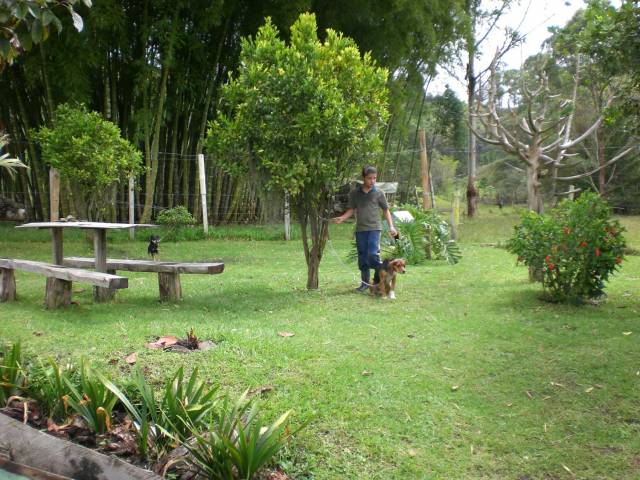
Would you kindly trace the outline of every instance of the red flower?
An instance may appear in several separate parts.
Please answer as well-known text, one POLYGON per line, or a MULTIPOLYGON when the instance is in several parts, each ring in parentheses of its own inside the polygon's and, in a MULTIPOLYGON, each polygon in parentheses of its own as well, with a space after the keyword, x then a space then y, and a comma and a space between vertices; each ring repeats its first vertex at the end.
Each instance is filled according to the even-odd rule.
POLYGON ((548 255, 545 257, 545 262, 549 263, 551 257, 548 255))
POLYGON ((567 235, 571 233, 571 229, 568 227, 564 227, 564 231, 565 235, 567 235))
POLYGON ((548 266, 549 271, 550 271, 554 270, 555 266, 553 263, 549 263, 548 266))
POLYGON ((601 252, 599 248, 595 248, 595 253, 596 257, 599 257, 601 254, 601 252))
POLYGON ((620 257, 616 257, 615 262, 617 264, 621 264, 622 262, 622 258, 620 257))
POLYGON ((584 241, 580 243, 580 247, 584 247, 583 248, 588 246, 587 242, 584 241))

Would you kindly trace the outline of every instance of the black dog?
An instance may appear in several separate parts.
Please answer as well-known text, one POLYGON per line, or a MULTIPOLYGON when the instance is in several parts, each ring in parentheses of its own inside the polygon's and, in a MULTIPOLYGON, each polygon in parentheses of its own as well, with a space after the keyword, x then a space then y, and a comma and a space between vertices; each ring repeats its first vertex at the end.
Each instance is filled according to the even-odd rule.
POLYGON ((150 237, 148 248, 148 253, 152 258, 155 261, 159 260, 158 259, 159 253, 158 245, 159 247, 160 237, 154 235, 150 237))

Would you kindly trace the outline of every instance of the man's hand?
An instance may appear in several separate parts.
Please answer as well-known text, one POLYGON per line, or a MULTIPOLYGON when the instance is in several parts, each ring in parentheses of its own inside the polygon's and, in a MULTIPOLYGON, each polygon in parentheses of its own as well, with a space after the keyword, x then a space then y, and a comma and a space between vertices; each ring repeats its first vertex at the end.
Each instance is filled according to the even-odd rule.
POLYGON ((335 224, 339 224, 343 222, 344 220, 344 218, 340 216, 341 217, 335 217, 330 219, 330 222, 335 224))
POLYGON ((398 237, 398 233, 394 226, 391 226, 389 232, 390 230, 390 233, 393 238, 397 238, 398 237))

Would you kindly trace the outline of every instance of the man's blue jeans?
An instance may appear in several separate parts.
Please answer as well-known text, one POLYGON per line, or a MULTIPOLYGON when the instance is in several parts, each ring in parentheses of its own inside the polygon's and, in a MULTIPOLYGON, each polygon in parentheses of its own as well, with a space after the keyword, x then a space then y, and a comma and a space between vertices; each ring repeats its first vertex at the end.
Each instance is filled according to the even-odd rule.
POLYGON ((374 284, 379 283, 379 268, 381 264, 380 259, 380 244, 381 230, 375 230, 373 231, 358 231, 355 233, 358 256, 358 266, 361 272, 361 279, 363 282, 370 283, 370 268, 375 269, 374 280, 374 284))

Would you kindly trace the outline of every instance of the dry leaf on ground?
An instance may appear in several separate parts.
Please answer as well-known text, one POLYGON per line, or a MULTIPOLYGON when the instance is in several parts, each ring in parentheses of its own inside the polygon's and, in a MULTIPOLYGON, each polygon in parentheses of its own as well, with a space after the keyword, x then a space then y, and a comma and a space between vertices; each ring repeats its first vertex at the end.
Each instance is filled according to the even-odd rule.
POLYGON ((146 344, 146 347, 152 349, 163 349, 169 346, 173 345, 178 342, 178 338, 174 336, 162 336, 155 342, 150 343, 146 344))
POLYGON ((125 361, 129 364, 131 365, 136 363, 137 359, 137 354, 138 353, 134 352, 129 355, 125 357, 125 361))
POLYGON ((283 332, 278 332, 278 335, 282 337, 291 337, 295 335, 294 333, 282 331, 283 332))

